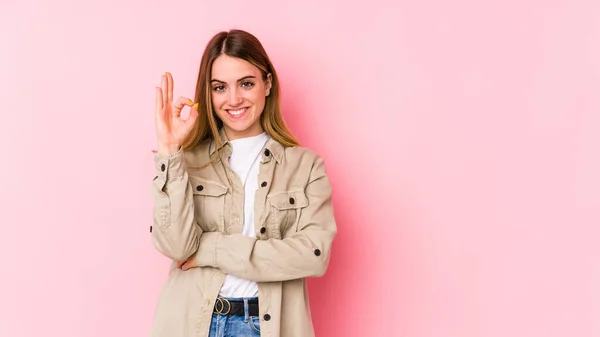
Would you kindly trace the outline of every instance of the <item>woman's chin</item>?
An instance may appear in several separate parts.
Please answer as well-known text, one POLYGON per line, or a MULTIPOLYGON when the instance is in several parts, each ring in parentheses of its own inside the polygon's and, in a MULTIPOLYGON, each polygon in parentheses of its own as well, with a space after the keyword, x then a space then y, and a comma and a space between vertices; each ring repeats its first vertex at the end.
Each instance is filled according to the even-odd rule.
POLYGON ((224 123, 228 136, 232 140, 236 138, 250 137, 260 135, 263 131, 260 126, 257 127, 252 124, 251 125, 239 123, 224 123))

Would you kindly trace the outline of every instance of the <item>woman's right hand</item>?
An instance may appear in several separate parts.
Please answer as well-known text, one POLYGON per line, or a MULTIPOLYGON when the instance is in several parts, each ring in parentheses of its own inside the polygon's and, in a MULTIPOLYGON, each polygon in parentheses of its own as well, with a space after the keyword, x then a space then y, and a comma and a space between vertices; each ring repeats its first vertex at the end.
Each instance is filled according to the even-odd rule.
POLYGON ((161 87, 156 87, 156 126, 158 145, 158 154, 169 155, 177 152, 184 141, 194 127, 198 114, 197 109, 198 105, 188 98, 180 97, 173 104, 173 79, 171 73, 167 73, 161 76, 161 87), (189 118, 185 120, 181 118, 181 111, 185 105, 191 106, 189 118))

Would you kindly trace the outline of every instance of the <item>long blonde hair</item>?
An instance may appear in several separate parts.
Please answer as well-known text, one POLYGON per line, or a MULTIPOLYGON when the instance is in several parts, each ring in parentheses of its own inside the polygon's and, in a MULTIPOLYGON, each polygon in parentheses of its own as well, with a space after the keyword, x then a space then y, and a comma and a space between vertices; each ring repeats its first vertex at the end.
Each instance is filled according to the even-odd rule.
POLYGON ((212 64, 217 57, 223 54, 245 60, 258 68, 261 72, 264 80, 271 74, 271 86, 270 93, 266 98, 264 110, 260 118, 262 128, 271 138, 286 147, 296 146, 300 144, 290 131, 283 120, 280 99, 280 89, 277 74, 262 45, 256 37, 249 33, 242 30, 232 30, 228 32, 222 31, 215 35, 208 43, 203 54, 200 66, 195 95, 195 102, 198 102, 198 117, 194 128, 182 144, 184 150, 191 149, 204 140, 214 140, 217 148, 221 148, 221 140, 219 136, 219 129, 223 126, 223 122, 218 118, 213 109, 210 83, 211 77, 212 64))

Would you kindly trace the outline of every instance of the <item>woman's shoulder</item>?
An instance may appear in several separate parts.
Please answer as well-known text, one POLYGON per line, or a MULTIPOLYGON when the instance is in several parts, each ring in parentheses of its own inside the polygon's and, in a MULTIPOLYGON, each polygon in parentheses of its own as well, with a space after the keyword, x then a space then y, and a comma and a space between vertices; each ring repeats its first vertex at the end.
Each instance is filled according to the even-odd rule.
POLYGON ((316 160, 320 158, 319 154, 314 150, 310 148, 302 146, 292 146, 288 147, 284 148, 285 157, 303 158, 316 160))
POLYGON ((315 150, 311 148, 302 146, 294 146, 290 147, 286 147, 284 150, 284 162, 287 164, 302 166, 308 166, 312 167, 324 165, 324 160, 320 154, 315 150))
POLYGON ((197 166, 209 161, 210 159, 210 146, 211 142, 208 140, 203 140, 194 146, 184 151, 185 161, 188 166, 197 166))

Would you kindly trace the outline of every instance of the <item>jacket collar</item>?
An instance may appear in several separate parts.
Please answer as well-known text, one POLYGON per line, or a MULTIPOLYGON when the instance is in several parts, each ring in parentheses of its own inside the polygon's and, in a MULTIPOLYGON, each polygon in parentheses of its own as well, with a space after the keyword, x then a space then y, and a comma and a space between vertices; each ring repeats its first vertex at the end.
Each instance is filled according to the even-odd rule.
MULTIPOLYGON (((262 154, 262 158, 261 162, 268 162, 271 156, 275 159, 277 163, 281 163, 283 158, 284 149, 283 145, 282 145, 270 137, 266 144, 262 154), (265 155, 269 152, 269 156, 265 155), (268 152, 264 151, 268 149, 268 152)), ((216 150, 224 149, 224 153, 228 156, 231 155, 231 145, 223 127, 219 131, 219 135, 221 142, 221 146, 218 148, 216 148, 216 142, 211 141, 210 146, 210 155, 211 157, 216 150)))

